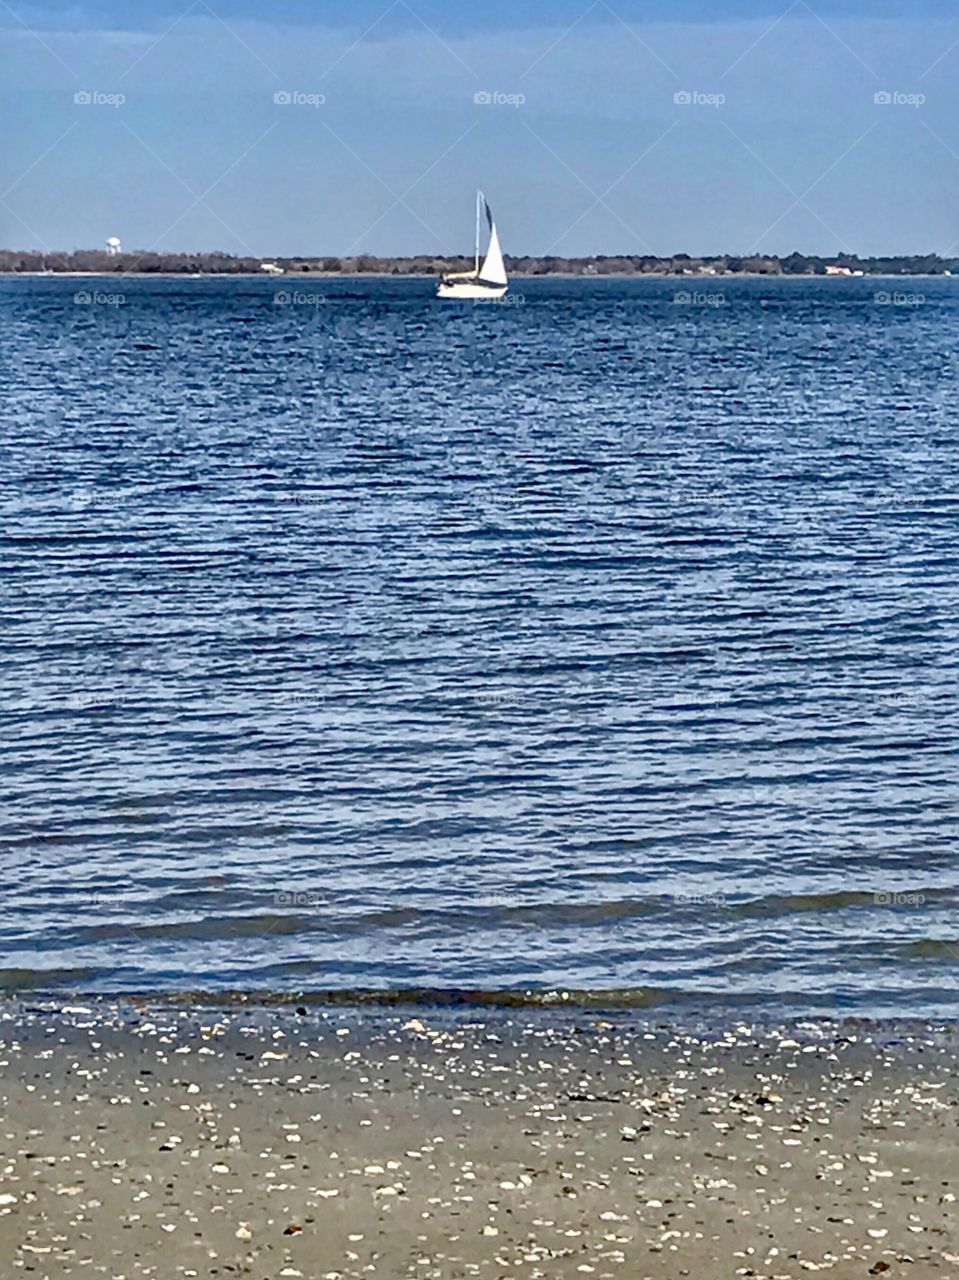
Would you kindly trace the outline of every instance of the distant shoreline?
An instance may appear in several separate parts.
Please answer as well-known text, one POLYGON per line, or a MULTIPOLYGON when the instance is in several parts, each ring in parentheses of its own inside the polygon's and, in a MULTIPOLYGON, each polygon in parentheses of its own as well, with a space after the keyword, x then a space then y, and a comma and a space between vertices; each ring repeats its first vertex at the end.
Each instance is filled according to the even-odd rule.
MULTIPOLYGON (((171 253, 77 249, 67 253, 0 249, 0 275, 209 276, 261 276, 278 280, 378 276, 434 279, 441 274, 476 270, 473 256, 408 255, 384 256, 365 254, 342 257, 336 255, 259 257, 221 253, 171 253)), ((795 253, 784 256, 753 254, 696 256, 682 253, 662 256, 624 254, 562 257, 513 254, 505 257, 506 271, 511 278, 567 277, 600 278, 666 277, 701 282, 740 276, 803 277, 922 276, 959 274, 959 258, 925 254, 860 257, 852 253, 828 257, 795 253)))
MULTIPOLYGON (((270 275, 257 271, 187 273, 176 271, 115 272, 98 270, 44 271, 13 271, 0 268, 0 278, 40 278, 125 280, 171 279, 186 280, 238 279, 272 281, 279 289, 282 283, 313 280, 419 280, 429 283, 438 277, 418 272, 316 272, 276 275, 270 275)), ((551 279, 597 281, 608 280, 670 280, 702 286, 713 282, 740 279, 761 279, 785 281, 872 279, 959 279, 959 274, 939 272, 882 272, 845 276, 737 271, 711 275, 681 275, 671 272, 613 272, 592 275, 573 271, 541 273, 510 271, 510 280, 542 280, 551 279)))

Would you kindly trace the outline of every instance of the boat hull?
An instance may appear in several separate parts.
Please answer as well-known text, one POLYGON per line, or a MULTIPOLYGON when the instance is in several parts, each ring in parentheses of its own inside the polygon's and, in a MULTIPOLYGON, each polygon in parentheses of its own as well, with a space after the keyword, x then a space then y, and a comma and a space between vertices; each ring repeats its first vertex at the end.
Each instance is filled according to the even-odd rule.
POLYGON ((496 286, 467 282, 453 282, 449 283, 441 281, 437 288, 437 298, 445 300, 498 300, 505 296, 509 285, 496 286))

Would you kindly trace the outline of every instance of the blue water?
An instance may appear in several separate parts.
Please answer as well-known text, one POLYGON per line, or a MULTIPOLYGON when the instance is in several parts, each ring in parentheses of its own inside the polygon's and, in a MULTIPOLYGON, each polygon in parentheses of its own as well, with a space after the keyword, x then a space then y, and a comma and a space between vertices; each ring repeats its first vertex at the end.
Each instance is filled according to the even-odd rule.
POLYGON ((2 588, 0 984, 89 990, 408 987, 629 989, 639 999, 689 998, 869 1012, 959 1012, 957 661, 959 654, 959 280, 518 280, 508 305, 436 304, 430 280, 0 279, 2 588), (714 304, 673 301, 682 291, 710 294, 714 304))

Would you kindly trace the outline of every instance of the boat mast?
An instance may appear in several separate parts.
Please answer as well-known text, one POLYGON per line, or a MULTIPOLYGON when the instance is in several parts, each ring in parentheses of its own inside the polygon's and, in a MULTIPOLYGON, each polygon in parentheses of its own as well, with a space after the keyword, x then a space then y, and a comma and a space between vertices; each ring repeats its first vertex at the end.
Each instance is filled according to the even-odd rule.
POLYGON ((482 193, 477 189, 476 212, 475 247, 475 273, 478 278, 479 275, 480 253, 480 230, 481 208, 482 193))

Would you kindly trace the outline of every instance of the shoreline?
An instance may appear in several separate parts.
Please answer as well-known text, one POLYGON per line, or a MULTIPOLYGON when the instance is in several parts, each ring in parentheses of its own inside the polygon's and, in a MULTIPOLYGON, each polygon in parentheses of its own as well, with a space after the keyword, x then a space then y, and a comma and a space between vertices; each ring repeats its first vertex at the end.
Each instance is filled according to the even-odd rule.
MULTIPOLYGON (((35 278, 160 279, 223 279, 262 280, 272 282, 318 279, 331 280, 419 280, 435 282, 440 276, 424 273, 357 272, 300 272, 275 275, 259 272, 182 272, 8 271, 0 270, 0 279, 35 278)), ((713 275, 683 275, 665 272, 625 273, 617 272, 591 274, 570 272, 528 273, 513 272, 509 280, 583 280, 592 282, 606 280, 671 280, 679 282, 707 282, 743 279, 784 281, 903 280, 949 280, 959 278, 955 274, 935 273, 868 273, 857 276, 833 276, 810 273, 733 272, 713 275)))
POLYGON ((384 1009, 256 1006, 219 1008, 63 998, 0 1002, 0 1096, 4 1111, 4 1172, 0 1180, 0 1253, 42 1280, 99 1272, 131 1279, 237 1275, 333 1280, 523 1276, 533 1280, 677 1280, 680 1276, 790 1280, 821 1269, 841 1280, 873 1274, 952 1277, 959 1263, 954 1147, 959 1090, 959 1027, 801 1023, 762 1025, 742 1017, 705 1029, 632 1011, 606 1017, 587 1009, 384 1009))
POLYGON ((749 1028, 758 1036, 787 1035, 806 1044, 868 1036, 880 1043, 919 1037, 953 1040, 959 1070, 959 1014, 906 1013, 887 1015, 838 1010, 830 1014, 776 1008, 767 1004, 718 1003, 703 1000, 662 1004, 599 998, 613 993, 561 993, 497 990, 472 992, 437 989, 384 990, 351 988, 339 990, 151 990, 104 993, 78 990, 0 989, 0 1027, 11 1018, 91 1019, 130 1027, 145 1016, 194 1021, 211 1018, 242 1019, 297 1025, 303 1019, 326 1021, 344 1020, 375 1028, 420 1018, 449 1027, 484 1023, 555 1029, 599 1025, 637 1035, 665 1028, 709 1040, 726 1036, 731 1028, 749 1028))
POLYGON ((231 1011, 258 1010, 282 1013, 297 1005, 316 1013, 355 1009, 373 1017, 426 1009, 439 1016, 545 1015, 670 1020, 678 1024, 723 1026, 746 1020, 761 1026, 815 1024, 824 1027, 858 1026, 877 1028, 959 1028, 959 1008, 956 1001, 928 996, 919 1008, 884 1002, 881 991, 864 1000, 825 996, 815 1003, 794 992, 768 993, 653 986, 586 988, 526 987, 391 986, 292 987, 288 986, 222 987, 177 986, 108 988, 81 984, 79 972, 0 969, 0 1005, 25 1005, 57 1008, 68 1004, 97 1008, 231 1011))

